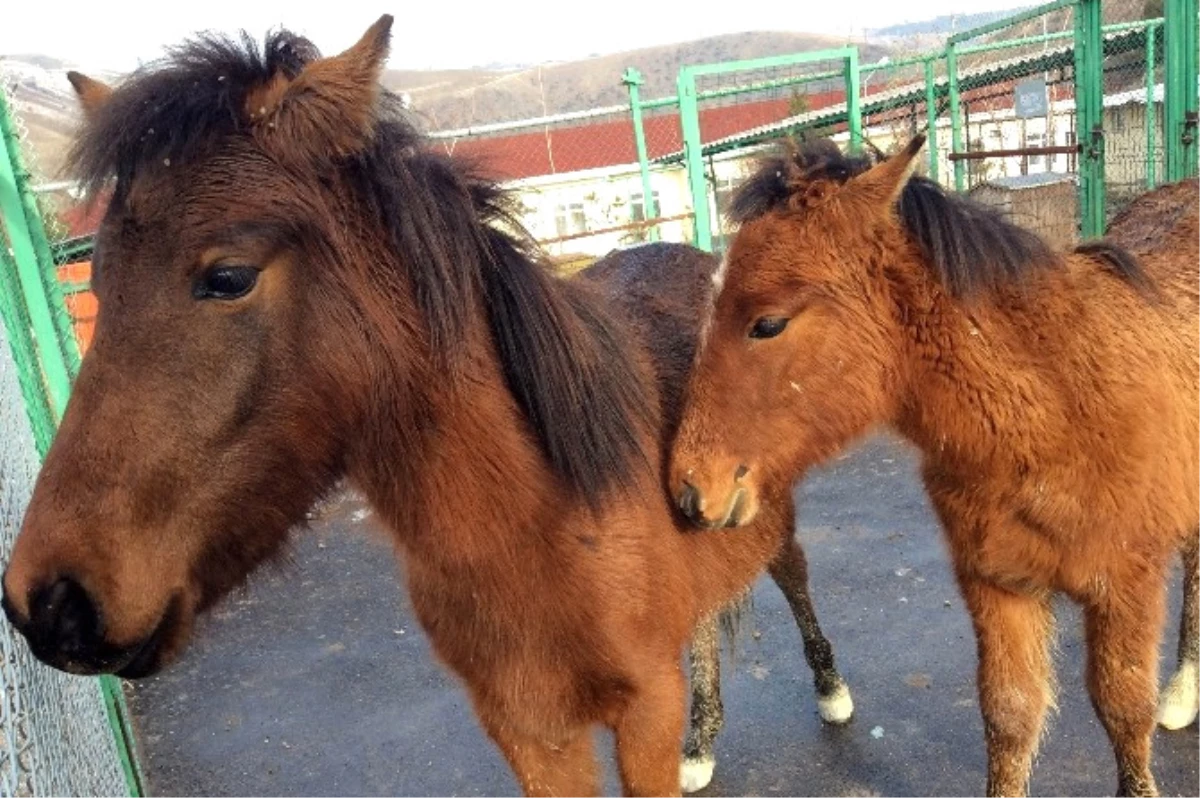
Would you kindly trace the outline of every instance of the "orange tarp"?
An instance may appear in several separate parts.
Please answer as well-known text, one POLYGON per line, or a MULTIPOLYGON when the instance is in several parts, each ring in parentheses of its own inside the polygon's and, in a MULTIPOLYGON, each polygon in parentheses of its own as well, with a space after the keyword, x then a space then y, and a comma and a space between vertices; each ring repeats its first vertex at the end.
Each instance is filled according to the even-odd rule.
MULTIPOLYGON (((94 331, 97 308, 97 300, 90 290, 82 292, 65 294, 65 303, 68 313, 71 317, 80 352, 84 354, 90 345, 94 331)), ((89 281, 91 274, 91 261, 85 261, 58 266, 57 275, 60 283, 76 283, 89 281)))

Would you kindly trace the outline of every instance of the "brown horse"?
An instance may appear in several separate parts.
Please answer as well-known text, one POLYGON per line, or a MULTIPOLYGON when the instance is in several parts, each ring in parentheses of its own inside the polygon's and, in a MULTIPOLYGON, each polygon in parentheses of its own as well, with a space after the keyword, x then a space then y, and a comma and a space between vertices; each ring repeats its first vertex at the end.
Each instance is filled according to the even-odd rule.
MULTIPOLYGON (((323 60, 306 40, 280 32, 260 52, 253 42, 201 37, 112 90, 79 74, 71 75, 88 117, 71 159, 82 181, 113 194, 98 236, 93 281, 100 306, 95 334, 3 579, 5 612, 43 661, 76 673, 114 672, 134 679, 175 660, 188 641, 195 618, 281 549, 310 506, 343 477, 359 488, 394 533, 416 612, 439 657, 464 681, 480 720, 529 793, 592 794, 599 788, 590 728, 598 724, 614 730, 623 789, 636 794, 678 794, 686 699, 681 654, 697 623, 739 595, 768 564, 801 623, 825 715, 849 716, 850 700, 812 613, 802 552, 794 541, 790 479, 765 487, 772 504, 746 532, 693 535, 664 490, 666 456, 715 263, 693 249, 666 244, 612 257, 573 281, 552 278, 517 234, 496 186, 427 147, 377 81, 388 50, 391 17, 383 17, 350 51, 323 60)), ((688 745, 702 780, 719 716, 716 634, 710 621, 695 648, 698 721, 688 745)))
MULTIPOLYGON (((1200 245, 1194 233, 1200 228, 1200 179, 1190 179, 1163 186, 1136 199, 1117 215, 1109 226, 1109 239, 1141 259, 1150 269, 1171 269, 1173 264, 1188 262, 1200 263, 1200 245)), ((1200 709, 1200 534, 1193 534, 1183 546, 1183 611, 1180 618, 1180 640, 1178 644, 1178 664, 1158 701, 1158 723, 1171 730, 1191 725, 1200 709)))
POLYGON ((826 141, 770 160, 743 186, 733 205, 741 226, 729 251, 672 453, 670 479, 679 505, 705 527, 752 523, 774 500, 759 487, 802 472, 878 425, 890 425, 922 450, 924 483, 945 530, 957 579, 973 620, 978 641, 980 702, 988 745, 988 794, 1024 793, 1046 710, 1053 702, 1050 650, 1053 593, 1062 592, 1083 605, 1086 620, 1088 689, 1116 753, 1121 793, 1152 794, 1157 789, 1149 767, 1166 575, 1172 553, 1186 547, 1188 598, 1182 652, 1195 680, 1195 592, 1198 507, 1197 183, 1165 187, 1114 225, 1115 240, 1088 244, 1071 253, 1052 254, 1035 235, 907 170, 924 140, 916 139, 899 155, 873 166, 867 158, 848 158, 826 141))

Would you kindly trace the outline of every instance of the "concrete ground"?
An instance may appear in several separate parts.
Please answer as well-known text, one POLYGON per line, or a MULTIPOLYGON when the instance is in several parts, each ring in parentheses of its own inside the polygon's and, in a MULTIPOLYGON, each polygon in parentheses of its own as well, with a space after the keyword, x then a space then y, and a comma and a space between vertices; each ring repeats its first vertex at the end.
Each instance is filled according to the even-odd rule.
MULTIPOLYGON (((361 502, 349 495, 309 531, 298 536, 291 562, 257 577, 249 589, 226 600, 202 626, 188 655, 166 673, 137 685, 131 699, 152 794, 213 795, 500 795, 518 793, 504 761, 478 728, 456 680, 437 664, 412 616, 391 551, 361 502)), ((900 442, 878 437, 804 481, 798 533, 810 559, 814 602, 857 705, 852 723, 838 729, 821 725, 795 625, 780 594, 769 580, 760 581, 734 657, 725 661, 724 692, 728 722, 717 744, 717 775, 703 795, 979 795, 985 784, 985 756, 974 683, 975 647, 967 615, 954 586, 940 534, 918 481, 914 454, 900 442)), ((1089 704, 1082 681, 1083 648, 1079 613, 1067 603, 1060 605, 1058 647, 1059 711, 1052 719, 1033 774, 1032 792, 1041 795, 1112 795, 1116 785, 1112 752, 1089 704)), ((1198 795, 1198 743, 1196 724, 1183 731, 1156 733, 1154 767, 1163 795, 1198 795)), ((1172 581, 1170 626, 1163 646, 1163 671, 1173 664, 1180 601, 1178 567, 1172 581)), ((620 792, 609 765, 608 793, 620 792)))

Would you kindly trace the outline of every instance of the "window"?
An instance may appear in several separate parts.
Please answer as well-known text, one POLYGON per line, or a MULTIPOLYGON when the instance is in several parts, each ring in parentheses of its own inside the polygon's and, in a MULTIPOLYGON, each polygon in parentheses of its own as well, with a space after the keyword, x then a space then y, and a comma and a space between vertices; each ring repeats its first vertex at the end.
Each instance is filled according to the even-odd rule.
MULTIPOLYGON (((642 192, 638 192, 630 195, 630 221, 635 222, 644 221, 647 217, 646 215, 642 192)), ((658 191, 652 191, 652 198, 656 213, 656 216, 660 216, 662 211, 658 191)))
MULTIPOLYGON (((630 222, 636 222, 645 221, 647 217, 642 191, 630 195, 630 222)), ((650 228, 640 228, 631 230, 621 239, 623 243, 630 243, 645 242, 650 240, 650 228)), ((656 217, 662 217, 662 208, 660 203, 659 192, 653 190, 652 195, 656 217)))
POLYGON ((571 203, 560 203, 556 209, 556 230, 558 237, 564 237, 581 233, 587 232, 587 220, 582 201, 571 203))
MULTIPOLYGON (((1026 134, 1025 146, 1030 148, 1037 147, 1043 147, 1045 144, 1045 138, 1043 134, 1039 132, 1031 132, 1026 134)), ((1028 156, 1028 167, 1043 167, 1043 154, 1032 154, 1028 156)))

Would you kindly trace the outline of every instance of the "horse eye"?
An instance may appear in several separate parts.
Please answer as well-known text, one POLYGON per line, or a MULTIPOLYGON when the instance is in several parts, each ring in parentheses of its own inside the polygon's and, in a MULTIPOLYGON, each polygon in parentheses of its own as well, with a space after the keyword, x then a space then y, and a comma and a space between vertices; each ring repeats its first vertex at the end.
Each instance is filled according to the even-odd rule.
POLYGON ((787 326, 789 319, 782 317, 764 317, 757 320, 749 332, 749 338, 763 339, 772 338, 778 336, 787 326))
POLYGON ((234 266, 222 265, 210 269, 200 276, 193 288, 193 296, 197 299, 222 299, 227 300, 239 298, 250 292, 254 288, 260 270, 249 266, 234 266))

